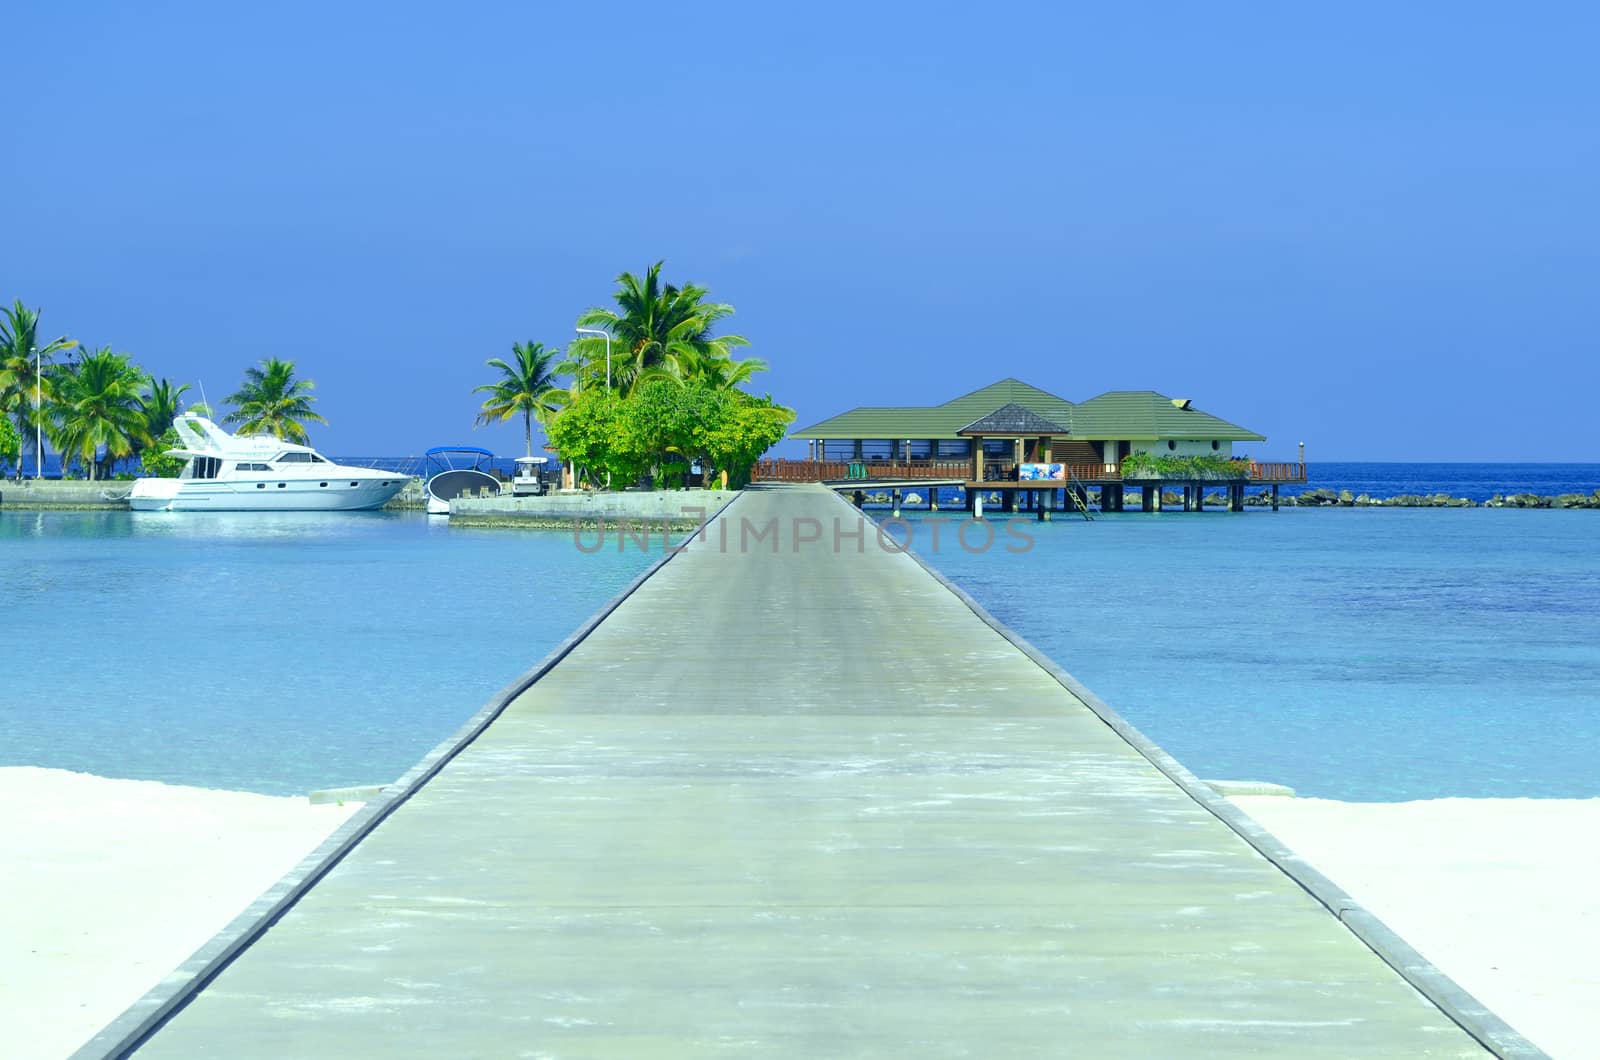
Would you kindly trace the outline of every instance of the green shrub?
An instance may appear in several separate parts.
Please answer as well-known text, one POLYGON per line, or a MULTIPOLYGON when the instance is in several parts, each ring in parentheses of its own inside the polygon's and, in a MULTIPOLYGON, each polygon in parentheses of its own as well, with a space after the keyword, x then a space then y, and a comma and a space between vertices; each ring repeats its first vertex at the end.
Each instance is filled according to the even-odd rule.
POLYGON ((1123 479, 1235 479, 1247 477, 1249 461, 1217 455, 1206 454, 1193 456, 1155 455, 1144 453, 1132 453, 1123 459, 1121 466, 1123 479))

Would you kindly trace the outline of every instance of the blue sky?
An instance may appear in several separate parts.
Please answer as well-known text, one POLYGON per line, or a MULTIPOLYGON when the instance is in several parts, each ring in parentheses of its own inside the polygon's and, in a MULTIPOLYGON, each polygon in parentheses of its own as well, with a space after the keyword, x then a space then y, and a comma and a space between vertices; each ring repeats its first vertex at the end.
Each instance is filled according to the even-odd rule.
POLYGON ((739 309, 733 325, 773 367, 759 382, 809 422, 858 404, 931 404, 1011 374, 1077 401, 1108 389, 1154 387, 1268 435, 1252 455, 1287 458, 1302 439, 1312 459, 1600 460, 1595 423, 1600 96, 1591 55, 1600 17, 1581 6, 1158 4, 766 5, 54 4, 9 8, 3 94, 11 150, 0 172, 0 297, 44 308, 44 329, 128 351, 155 373, 226 395, 262 356, 294 359, 330 421, 312 440, 333 454, 408 454, 459 441, 518 451, 521 427, 471 428, 485 361, 523 338, 564 345, 582 308, 607 302, 615 275, 665 258, 668 278, 699 282, 739 309))

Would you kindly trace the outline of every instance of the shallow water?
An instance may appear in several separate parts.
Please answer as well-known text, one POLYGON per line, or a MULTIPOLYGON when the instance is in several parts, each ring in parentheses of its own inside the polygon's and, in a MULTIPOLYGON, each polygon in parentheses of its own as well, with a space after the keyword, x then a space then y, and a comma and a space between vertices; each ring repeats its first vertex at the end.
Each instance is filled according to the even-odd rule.
MULTIPOLYGON (((971 554, 957 543, 958 516, 937 517, 944 534, 933 555, 927 519, 911 519, 914 547, 1201 776, 1280 781, 1311 795, 1360 800, 1469 796, 1600 796, 1600 512, 1352 509, 1107 515, 1092 522, 989 519, 1001 531, 992 550, 971 554)), ((0 761, 280 794, 394 779, 550 650, 660 553, 581 551, 568 533, 464 529, 409 513, 0 513, 0 600, 8 623, 0 644, 0 761)))
POLYGON ((927 519, 911 519, 914 547, 991 611, 1060 663, 1153 739, 1202 777, 1275 781, 1315 796, 1365 801, 1461 796, 1600 797, 1600 513, 1585 511, 1343 509, 1117 515, 1039 524, 1019 516, 1011 527, 1032 539, 1028 552, 1007 552, 1007 534, 987 553, 967 552, 945 533, 933 555, 927 519))
POLYGON ((0 512, 0 594, 8 631, 0 645, 0 764, 42 765, 115 776, 280 794, 394 780, 557 644, 656 557, 638 551, 581 553, 568 533, 469 530, 410 513, 38 513, 0 512))

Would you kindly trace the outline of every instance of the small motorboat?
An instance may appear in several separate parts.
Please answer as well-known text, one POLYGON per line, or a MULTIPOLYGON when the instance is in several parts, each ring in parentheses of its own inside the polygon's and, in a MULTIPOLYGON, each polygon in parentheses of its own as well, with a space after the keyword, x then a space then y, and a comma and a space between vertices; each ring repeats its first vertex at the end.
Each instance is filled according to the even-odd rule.
POLYGON ((429 449, 424 455, 424 490, 427 512, 431 515, 449 515, 451 500, 462 497, 499 496, 502 484, 492 470, 493 454, 489 450, 466 446, 442 446, 429 449))

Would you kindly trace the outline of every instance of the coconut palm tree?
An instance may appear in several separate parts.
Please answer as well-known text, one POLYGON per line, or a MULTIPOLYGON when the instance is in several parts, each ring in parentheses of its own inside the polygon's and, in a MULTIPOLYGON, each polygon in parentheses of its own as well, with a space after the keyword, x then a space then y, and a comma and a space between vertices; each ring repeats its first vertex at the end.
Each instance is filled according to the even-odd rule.
MULTIPOLYGON (((612 377, 615 386, 625 394, 650 371, 681 376, 692 361, 708 358, 731 359, 731 349, 750 344, 739 335, 714 335, 715 325, 735 312, 731 305, 703 301, 710 291, 691 283, 681 288, 660 282, 661 260, 650 266, 642 279, 626 271, 616 278, 618 289, 613 296, 618 309, 592 308, 578 317, 578 326, 604 329, 612 335, 613 350, 612 377)), ((583 375, 604 379, 605 338, 588 337, 571 342, 568 350, 583 367, 583 375)))
POLYGON ((151 379, 144 393, 138 399, 140 410, 145 419, 146 431, 153 437, 158 436, 171 426, 181 411, 182 394, 191 388, 189 384, 174 386, 170 380, 164 378, 158 381, 151 379))
POLYGON ((531 423, 537 418, 542 424, 561 407, 567 395, 556 387, 556 378, 565 362, 559 362, 560 350, 532 341, 524 343, 513 343, 514 364, 500 358, 488 359, 487 366, 501 372, 501 379, 474 388, 473 393, 488 393, 474 422, 479 426, 511 419, 519 413, 524 420, 526 455, 531 456, 531 423))
MULTIPOLYGON (((25 447, 36 448, 37 432, 41 406, 53 400, 53 380, 47 371, 40 379, 39 370, 50 365, 54 354, 77 347, 78 343, 63 336, 41 343, 38 336, 39 309, 29 309, 18 299, 11 307, 0 309, 0 414, 10 418, 15 425, 25 447)), ((18 474, 20 478, 22 460, 18 460, 18 474)), ((36 453, 36 458, 42 460, 42 453, 36 453)))
POLYGON ((240 434, 269 434, 297 444, 309 444, 304 422, 327 423, 326 419, 312 409, 314 382, 294 379, 294 362, 267 357, 260 365, 246 370, 246 379, 239 391, 222 399, 237 408, 224 418, 224 422, 239 424, 240 434))
POLYGON ((684 376, 687 381, 699 383, 717 390, 733 390, 751 379, 755 373, 768 370, 767 362, 759 358, 747 358, 737 362, 726 356, 704 356, 695 358, 685 366, 684 376))
MULTIPOLYGON (((170 380, 164 378, 158 381, 151 380, 145 391, 138 399, 139 410, 144 419, 145 433, 151 440, 158 440, 170 428, 181 409, 181 397, 191 386, 187 384, 174 386, 170 380)), ((136 443, 134 456, 138 456, 146 446, 136 443)))
POLYGON ((72 370, 57 372, 55 401, 50 408, 50 437, 62 453, 63 471, 72 456, 81 459, 91 481, 97 479, 99 449, 104 448, 106 468, 117 459, 132 455, 137 445, 151 443, 140 401, 140 392, 149 379, 146 373, 132 362, 129 356, 104 347, 84 355, 72 370))

